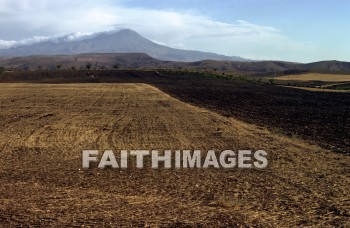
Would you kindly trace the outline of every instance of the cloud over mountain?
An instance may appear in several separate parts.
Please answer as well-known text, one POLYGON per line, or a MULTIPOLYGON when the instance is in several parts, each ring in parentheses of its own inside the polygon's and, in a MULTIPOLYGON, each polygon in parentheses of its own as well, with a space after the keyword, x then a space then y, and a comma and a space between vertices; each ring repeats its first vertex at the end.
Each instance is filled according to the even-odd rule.
POLYGON ((3 31, 0 36, 0 48, 6 48, 26 44, 30 44, 45 40, 55 39, 61 36, 56 34, 92 33, 124 28, 129 28, 139 32, 152 41, 173 47, 214 52, 231 55, 241 52, 240 47, 248 40, 255 45, 264 41, 274 42, 273 41, 285 39, 278 29, 272 27, 253 24, 242 20, 231 23, 224 23, 199 14, 190 10, 186 11, 167 9, 132 8, 123 6, 123 1, 102 0, 98 1, 88 0, 80 0, 72 1, 64 0, 58 1, 32 0, 19 0, 15 2, 11 0, 0 0, 1 5, 0 12, 0 26, 3 31))
POLYGON ((85 53, 145 53, 154 58, 167 61, 182 61, 187 62, 204 60, 208 59, 215 60, 245 61, 246 60, 238 57, 232 57, 205 52, 175 49, 155 43, 143 37, 136 32, 129 29, 124 29, 119 31, 111 31, 86 35, 78 34, 74 34, 63 36, 58 36, 54 38, 46 38, 33 44, 20 45, 16 47, 12 47, 7 49, 0 49, 0 56, 7 57, 14 57, 36 55, 71 55, 85 53))
MULTIPOLYGON (((167 46, 184 49, 219 53, 230 56, 236 55, 251 59, 280 59, 292 61, 310 61, 330 58, 337 55, 346 56, 346 49, 336 50, 327 50, 323 48, 319 48, 315 42, 302 42, 289 37, 283 27, 279 28, 267 25, 256 20, 252 23, 249 19, 245 20, 235 20, 239 18, 232 14, 232 19, 220 20, 193 8, 173 8, 155 7, 155 5, 168 5, 163 1, 152 0, 153 4, 134 0, 73 0, 62 0, 58 1, 42 0, 0 0, 0 48, 6 48, 26 44, 32 44, 39 41, 56 39, 64 34, 83 34, 127 28, 137 31, 148 39, 167 46)), ((202 2, 191 0, 197 4, 202 2)), ((187 1, 181 1, 185 6, 187 1)), ((72 35, 73 40, 77 35, 72 35)))

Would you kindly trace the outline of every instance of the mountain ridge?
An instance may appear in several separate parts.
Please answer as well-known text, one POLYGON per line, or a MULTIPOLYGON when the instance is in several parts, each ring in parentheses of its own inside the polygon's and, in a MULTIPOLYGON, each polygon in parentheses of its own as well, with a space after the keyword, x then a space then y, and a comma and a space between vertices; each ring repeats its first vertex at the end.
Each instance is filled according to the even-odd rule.
POLYGON ((40 68, 49 70, 56 69, 59 64, 62 69, 81 68, 85 68, 88 63, 95 69, 110 69, 117 65, 122 69, 137 69, 148 68, 157 69, 161 68, 174 69, 212 70, 220 72, 238 72, 272 74, 276 72, 281 72, 285 74, 293 74, 302 73, 306 71, 310 71, 329 72, 350 74, 350 63, 337 61, 324 61, 304 64, 300 63, 277 61, 244 62, 230 61, 225 61, 205 60, 193 62, 162 61, 154 58, 144 53, 85 53, 87 54, 69 55, 43 56, 33 56, 6 58, 0 58, 0 66, 10 69, 28 69, 35 70, 40 68))
POLYGON ((35 55, 73 55, 91 53, 144 53, 154 58, 165 61, 172 61, 189 62, 200 61, 210 59, 210 60, 245 61, 252 61, 238 57, 233 57, 207 52, 187 50, 177 49, 158 44, 145 38, 133 30, 127 29, 122 30, 98 33, 82 38, 74 40, 68 40, 63 37, 51 40, 46 40, 32 44, 18 46, 5 49, 0 49, 0 57, 21 57, 35 55))

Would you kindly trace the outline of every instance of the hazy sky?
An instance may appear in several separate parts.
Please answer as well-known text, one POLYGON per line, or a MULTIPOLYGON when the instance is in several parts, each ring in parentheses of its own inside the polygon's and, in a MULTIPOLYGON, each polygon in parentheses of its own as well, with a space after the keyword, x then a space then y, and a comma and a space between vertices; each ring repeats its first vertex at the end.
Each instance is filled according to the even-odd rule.
POLYGON ((252 59, 273 59, 302 62, 309 62, 323 60, 337 60, 350 61, 350 0, 344 0, 178 0, 57 0, 0 0, 0 48, 10 47, 15 45, 33 42, 57 35, 73 33, 72 38, 79 37, 85 34, 123 28, 129 28, 135 30, 145 37, 159 43, 178 48, 209 51, 227 55, 239 56, 252 59))

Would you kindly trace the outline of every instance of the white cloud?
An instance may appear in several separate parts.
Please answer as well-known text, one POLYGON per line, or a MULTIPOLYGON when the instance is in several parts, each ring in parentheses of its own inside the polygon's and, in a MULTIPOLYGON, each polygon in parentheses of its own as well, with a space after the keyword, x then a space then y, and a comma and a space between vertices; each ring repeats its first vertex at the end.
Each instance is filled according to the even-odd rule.
POLYGON ((228 55, 252 56, 268 58, 277 58, 285 56, 285 52, 295 52, 294 50, 304 48, 304 44, 297 43, 284 36, 281 31, 272 27, 253 24, 242 20, 231 23, 224 23, 195 13, 191 11, 183 12, 168 10, 159 10, 140 8, 127 8, 117 3, 122 1, 102 0, 98 1, 88 0, 62 0, 58 1, 42 0, 0 0, 0 27, 3 31, 0 36, 0 49, 18 45, 38 42, 44 40, 55 39, 63 36, 55 34, 72 34, 64 37, 69 40, 78 39, 87 34, 115 29, 128 28, 135 30, 147 38, 169 46, 215 52, 228 55))
POLYGON ((15 47, 17 46, 34 44, 39 42, 48 41, 64 40, 65 41, 73 41, 86 38, 87 37, 93 34, 91 33, 86 33, 76 32, 78 33, 66 34, 61 34, 50 36, 35 36, 31 38, 28 38, 17 41, 13 40, 0 40, 0 49, 6 49, 11 47, 15 47))

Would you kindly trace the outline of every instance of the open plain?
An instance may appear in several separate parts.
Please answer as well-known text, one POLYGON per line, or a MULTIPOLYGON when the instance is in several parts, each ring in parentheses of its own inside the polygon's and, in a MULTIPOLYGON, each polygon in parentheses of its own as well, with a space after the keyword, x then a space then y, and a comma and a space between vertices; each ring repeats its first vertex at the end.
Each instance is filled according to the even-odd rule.
POLYGON ((350 157, 330 151, 308 141, 271 132, 267 128, 248 123, 179 101, 153 86, 141 83, 53 84, 18 83, 2 83, 0 87, 0 150, 0 226, 25 224, 30 225, 64 225, 91 226, 95 225, 158 226, 174 227, 183 226, 301 226, 342 226, 350 223, 350 157), (236 151, 240 149, 267 150, 269 163, 267 169, 150 169, 91 169, 85 170, 81 168, 81 153, 83 149, 111 150, 154 149, 200 149, 204 151, 211 149, 221 150, 228 149, 236 151))

